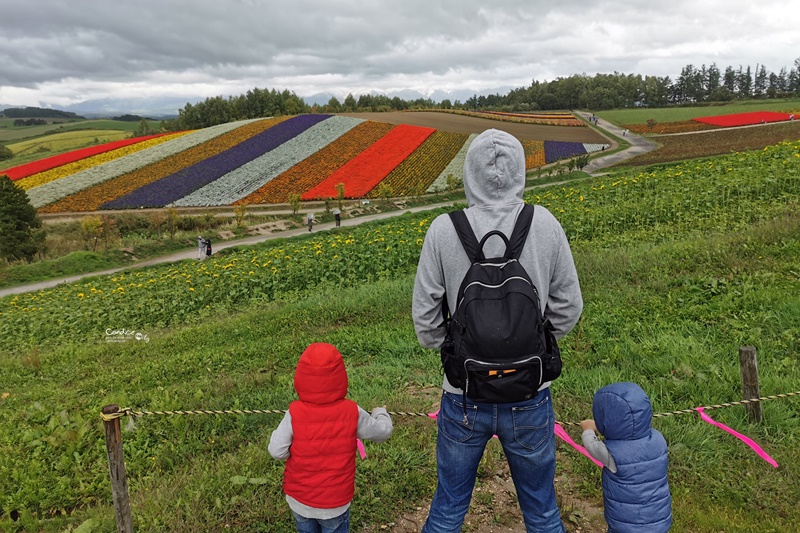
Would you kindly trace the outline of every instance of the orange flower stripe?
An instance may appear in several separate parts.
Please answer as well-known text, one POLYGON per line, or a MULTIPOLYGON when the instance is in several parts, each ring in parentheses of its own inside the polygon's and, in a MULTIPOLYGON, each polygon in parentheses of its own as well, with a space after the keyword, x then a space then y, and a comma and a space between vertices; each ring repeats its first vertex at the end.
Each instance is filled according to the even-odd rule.
POLYGON ((382 138, 367 148, 359 155, 340 168, 319 184, 302 195, 302 200, 311 200, 319 198, 336 197, 335 186, 339 183, 344 183, 345 189, 345 198, 360 198, 364 196, 422 144, 436 129, 402 124, 395 127, 382 138))
POLYGON ((193 147, 136 170, 117 177, 66 197, 55 203, 40 208, 39 212, 46 213, 88 211, 98 210, 102 204, 129 193, 138 188, 148 184, 231 148, 253 136, 287 119, 288 116, 252 122, 193 147))
POLYGON ((544 142, 536 140, 523 140, 522 143, 525 153, 526 163, 526 169, 530 169, 540 167, 546 164, 545 155, 544 142))
POLYGON ((258 190, 235 202, 234 205, 268 203, 284 203, 289 201, 289 197, 294 194, 301 194, 317 185, 384 136, 396 126, 391 124, 371 121, 367 121, 360 124, 324 148, 277 176, 258 190))
POLYGON ((186 131, 173 134, 166 135, 89 157, 20 179, 14 183, 25 191, 50 182, 88 169, 131 154, 135 153, 187 134, 192 131, 186 131))
MULTIPOLYGON (((381 182, 389 186, 394 196, 408 196, 423 193, 439 175, 460 150, 469 135, 436 130, 424 143, 399 165, 381 182)), ((377 187, 368 193, 367 197, 373 198, 378 197, 377 187)))

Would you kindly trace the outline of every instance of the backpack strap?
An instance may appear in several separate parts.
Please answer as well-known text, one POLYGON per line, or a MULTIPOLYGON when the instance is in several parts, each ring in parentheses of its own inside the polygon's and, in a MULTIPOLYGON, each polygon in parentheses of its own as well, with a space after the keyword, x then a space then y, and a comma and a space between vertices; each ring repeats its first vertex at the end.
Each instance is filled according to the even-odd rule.
POLYGON ((453 224, 457 234, 471 263, 485 259, 482 251, 481 246, 476 237, 463 210, 459 210, 448 213, 453 224))
POLYGON ((530 204, 525 204, 519 214, 512 233, 505 256, 509 258, 519 259, 532 223, 534 212, 534 206, 530 204))

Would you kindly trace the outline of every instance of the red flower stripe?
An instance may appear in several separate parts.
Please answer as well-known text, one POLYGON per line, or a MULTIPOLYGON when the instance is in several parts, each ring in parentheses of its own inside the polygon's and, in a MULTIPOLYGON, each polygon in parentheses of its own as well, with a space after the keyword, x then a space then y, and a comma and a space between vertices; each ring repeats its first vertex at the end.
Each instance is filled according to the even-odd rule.
POLYGON ((345 197, 350 198, 362 198, 426 140, 436 129, 402 124, 398 126, 331 175, 325 180, 302 195, 302 200, 308 200, 336 196, 335 186, 339 183, 345 183, 345 197))
POLYGON ((356 157, 368 147, 380 139, 396 126, 390 124, 371 121, 366 121, 357 126, 326 147, 285 171, 256 191, 234 203, 234 205, 245 204, 274 203, 281 203, 288 202, 291 194, 301 194, 317 185, 352 159, 356 157))
POLYGON ((102 144, 72 151, 42 159, 7 169, 0 172, 6 175, 13 181, 66 164, 99 154, 134 144, 151 139, 157 138, 172 133, 170 132, 109 142, 102 144))
MULTIPOLYGON (((381 183, 389 186, 393 196, 410 196, 423 193, 439 175, 460 150, 469 135, 437 130, 416 150, 393 170, 381 183)), ((378 187, 375 187, 366 195, 371 198, 378 197, 378 187)))
POLYGON ((786 121, 790 121, 790 115, 786 113, 773 112, 767 111, 761 111, 757 112, 752 112, 724 115, 694 118, 695 121, 722 127, 729 127, 751 125, 762 123, 766 123, 786 121))

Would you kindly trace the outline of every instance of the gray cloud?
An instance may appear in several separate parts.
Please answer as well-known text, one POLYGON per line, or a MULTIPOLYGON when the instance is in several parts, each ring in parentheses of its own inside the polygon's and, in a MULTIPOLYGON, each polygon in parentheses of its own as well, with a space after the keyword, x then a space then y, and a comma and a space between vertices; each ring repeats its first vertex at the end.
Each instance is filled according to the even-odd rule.
POLYGON ((90 98, 168 95, 194 97, 239 93, 254 86, 293 90, 302 96, 324 91, 336 94, 374 90, 473 88, 512 86, 579 73, 617 72, 676 76, 683 65, 717 63, 719 67, 764 64, 772 71, 791 66, 800 49, 797 29, 785 21, 800 20, 800 3, 766 0, 758 3, 735 0, 675 0, 667 4, 641 0, 574 0, 559 2, 540 0, 500 0, 490 3, 466 0, 388 2, 372 0, 296 0, 289 2, 258 0, 137 0, 129 3, 98 0, 0 0, 0 102, 27 104, 41 102, 68 103, 90 98))

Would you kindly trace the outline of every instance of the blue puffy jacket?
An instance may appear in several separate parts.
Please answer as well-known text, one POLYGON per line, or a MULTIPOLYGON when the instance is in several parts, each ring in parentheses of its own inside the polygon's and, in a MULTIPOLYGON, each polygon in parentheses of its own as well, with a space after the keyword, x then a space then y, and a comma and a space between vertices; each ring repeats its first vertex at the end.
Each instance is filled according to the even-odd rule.
POLYGON ((660 432, 651 428, 652 408, 648 397, 640 387, 633 383, 615 383, 599 390, 595 395, 593 403, 593 414, 598 431, 605 436, 605 443, 617 466, 617 473, 611 473, 607 468, 603 468, 602 479, 605 507, 605 517, 611 533, 653 533, 668 532, 672 523, 671 500, 667 478, 668 462, 666 441, 660 432))

